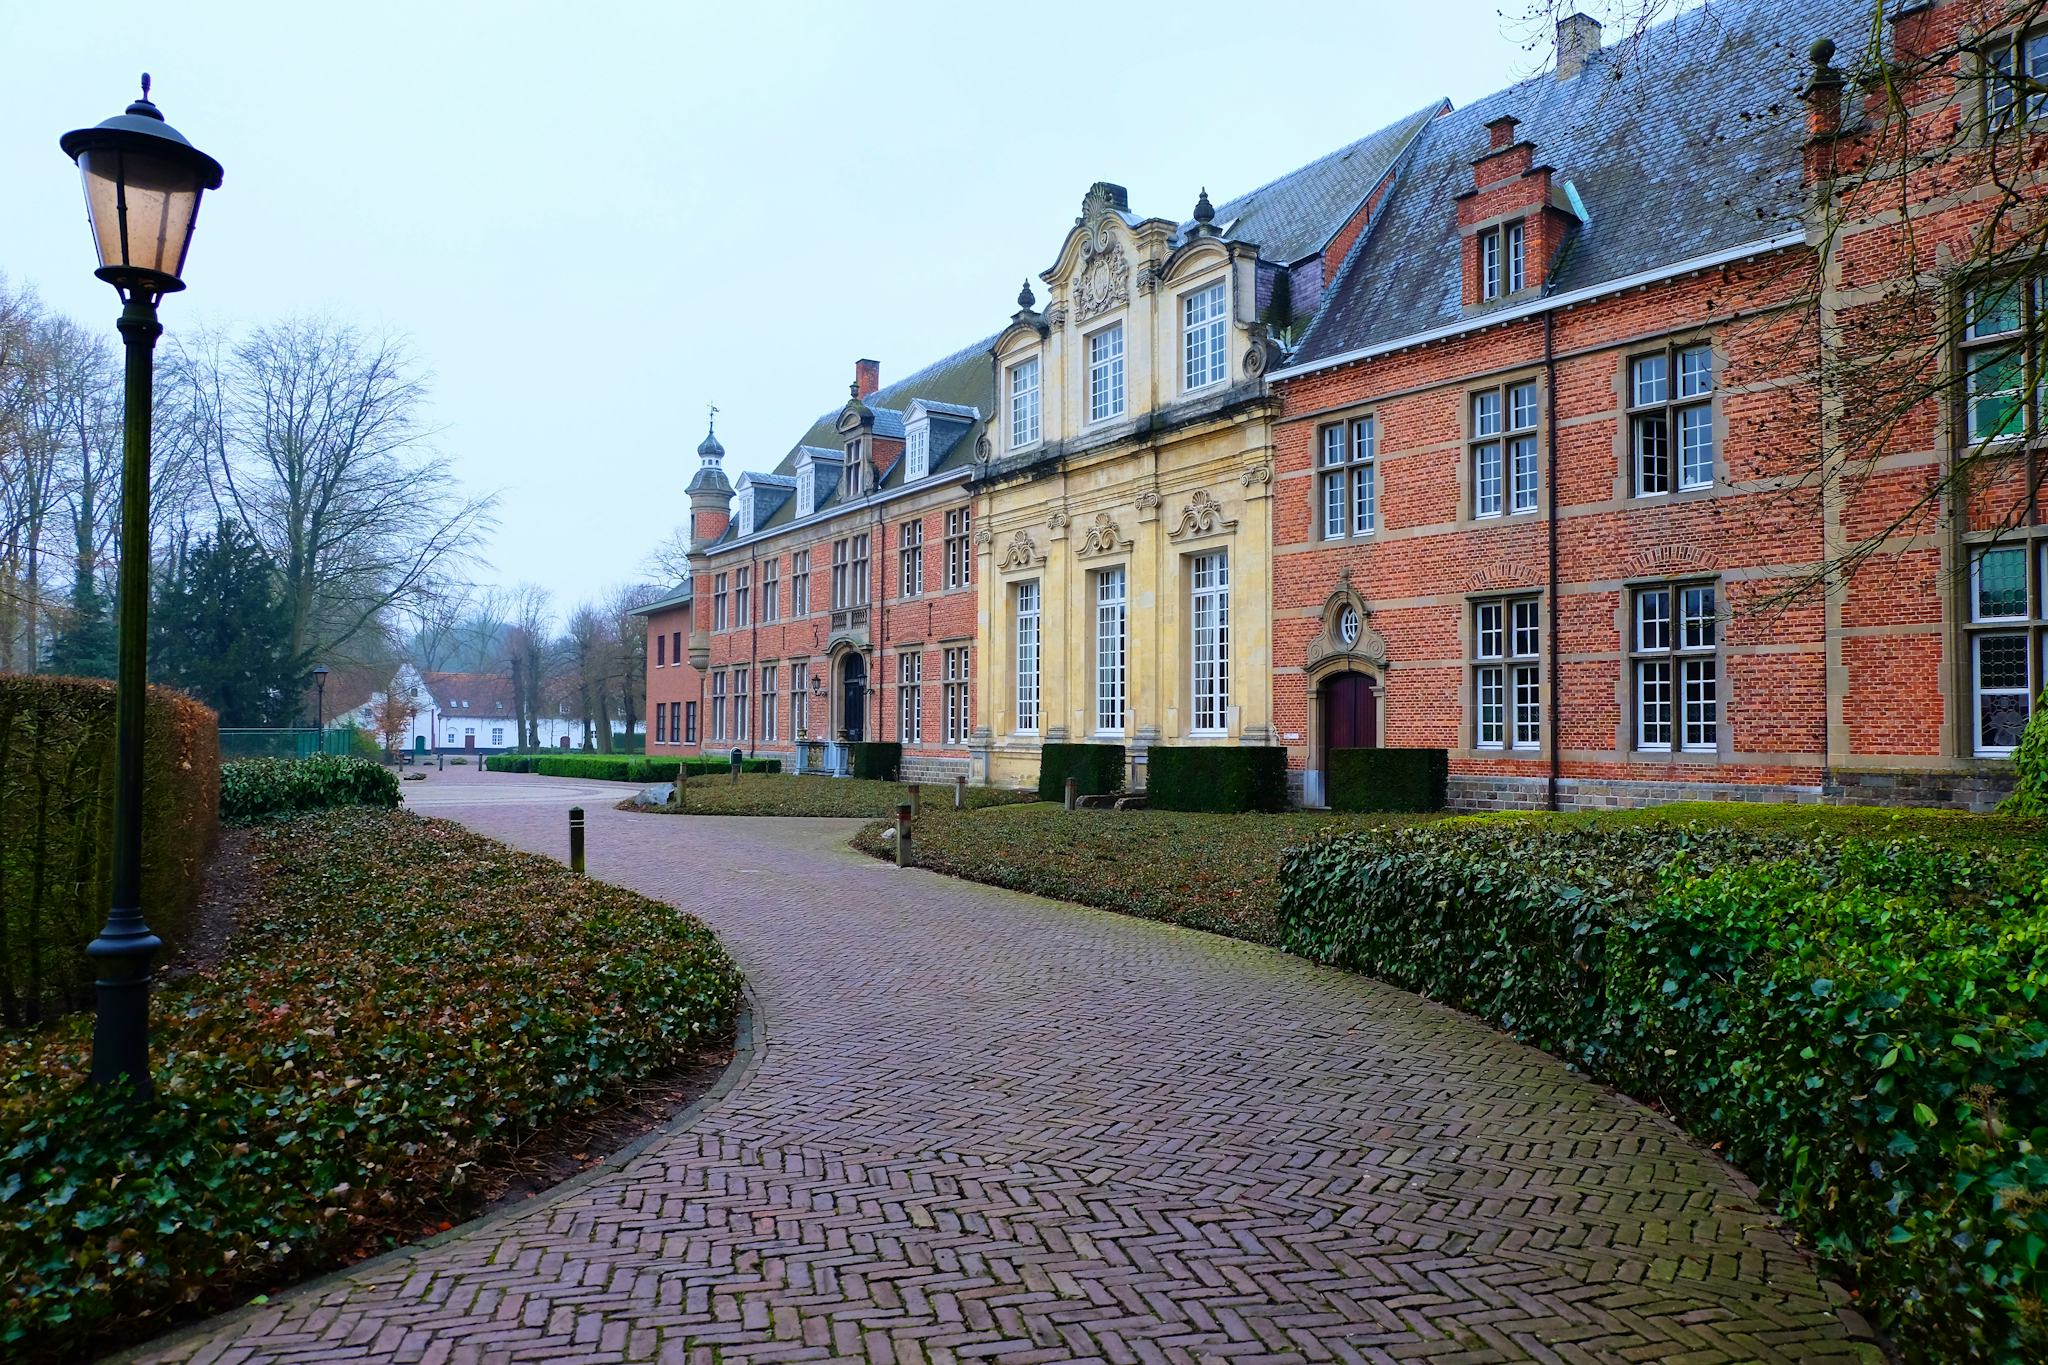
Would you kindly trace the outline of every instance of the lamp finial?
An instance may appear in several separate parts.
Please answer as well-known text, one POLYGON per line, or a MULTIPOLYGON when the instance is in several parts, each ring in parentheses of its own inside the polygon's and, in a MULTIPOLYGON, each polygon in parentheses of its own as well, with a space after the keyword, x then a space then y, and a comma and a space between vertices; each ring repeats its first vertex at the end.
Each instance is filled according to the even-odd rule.
POLYGON ((143 72, 140 79, 142 97, 145 101, 149 98, 151 86, 151 78, 149 73, 143 72))

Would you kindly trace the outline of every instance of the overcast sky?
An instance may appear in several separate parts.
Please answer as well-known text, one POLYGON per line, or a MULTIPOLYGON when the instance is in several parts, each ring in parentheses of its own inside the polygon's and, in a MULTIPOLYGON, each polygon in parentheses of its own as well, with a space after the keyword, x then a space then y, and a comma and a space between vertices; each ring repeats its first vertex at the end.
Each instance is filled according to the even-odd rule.
POLYGON ((1532 33, 1524 0, 1137 4, 548 4, 357 0, 341 4, 0 1, 0 273, 112 334, 114 294, 97 280, 75 171, 56 146, 59 133, 119 113, 147 69, 166 119, 225 165, 225 185, 204 204, 182 294, 165 303, 166 327, 247 323, 312 309, 408 334, 431 372, 438 441, 468 484, 503 493, 484 581, 542 583, 566 604, 643 576, 646 553, 687 515, 683 490, 713 401, 731 473, 770 467, 817 415, 841 403, 855 357, 879 358, 885 384, 999 328, 1022 279, 1047 267, 1092 180, 1126 184, 1135 212, 1180 219, 1205 184, 1219 203, 1444 96, 1462 104, 1548 65, 1550 40, 1532 33))

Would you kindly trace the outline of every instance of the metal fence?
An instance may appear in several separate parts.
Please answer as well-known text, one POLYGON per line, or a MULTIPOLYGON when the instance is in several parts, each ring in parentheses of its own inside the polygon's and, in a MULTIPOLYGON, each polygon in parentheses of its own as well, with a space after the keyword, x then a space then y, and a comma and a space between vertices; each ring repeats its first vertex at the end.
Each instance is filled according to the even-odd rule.
POLYGON ((265 728, 236 728, 222 727, 219 732, 220 754, 223 760, 258 758, 291 758, 306 757, 322 751, 333 754, 374 753, 374 748, 364 749, 361 731, 348 727, 331 727, 326 730, 324 747, 322 741, 322 731, 309 727, 265 728))

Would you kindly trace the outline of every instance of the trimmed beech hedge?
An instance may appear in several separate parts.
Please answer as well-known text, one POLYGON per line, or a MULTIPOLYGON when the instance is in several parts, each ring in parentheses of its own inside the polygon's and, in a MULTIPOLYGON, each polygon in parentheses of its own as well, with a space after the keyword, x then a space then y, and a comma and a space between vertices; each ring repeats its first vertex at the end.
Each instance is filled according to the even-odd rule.
POLYGON ((900 774, 902 747, 900 743, 872 741, 849 744, 851 763, 850 776, 857 779, 893 782, 898 780, 900 774))
MULTIPOLYGON (((115 774, 115 688, 109 681, 0 674, 0 1024, 27 1024, 91 1003, 94 975, 84 951, 104 920, 108 906, 115 774)), ((145 707, 142 899, 151 927, 170 944, 181 939, 202 885, 205 860, 217 838, 220 776, 217 718, 211 710, 181 694, 151 687, 145 707)))
POLYGON ((1280 811, 1287 806, 1286 751, 1283 747, 1222 744, 1206 746, 1154 746, 1148 750, 1147 804, 1154 809, 1215 812, 1280 811))
MULTIPOLYGON (((569 754, 491 755, 485 761, 486 771, 524 773, 573 778, 642 782, 673 781, 686 766, 692 776, 730 773, 731 766, 728 758, 643 757, 630 755, 569 754)), ((779 773, 782 769, 781 759, 751 758, 742 760, 743 773, 779 773)))
POLYGON ((1038 790, 1040 801, 1064 801, 1065 780, 1070 776, 1076 779, 1078 796, 1104 795, 1121 791, 1125 785, 1126 749, 1122 745, 1098 743, 1047 743, 1042 746, 1038 790))
POLYGON ((1307 956, 1369 973, 1473 1012, 1660 1106, 1742 1166, 1862 1295, 1861 1302, 1918 1362, 2009 1362, 2048 1358, 2048 1029, 2039 1004, 2048 988, 2048 854, 2017 840, 1994 855, 1926 840, 1802 840, 1789 832, 1674 824, 1448 823, 1335 838, 1292 851, 1283 862, 1283 945, 1307 956))
POLYGON ((249 855, 255 879, 233 956, 206 972, 158 986, 152 1021, 157 1098, 143 1106, 86 1087, 92 1021, 81 1016, 48 1028, 0 1033, 0 1359, 77 1359, 398 1243, 477 1211, 488 1170, 506 1170, 534 1132, 603 1104, 725 1036, 740 1002, 740 976, 709 930, 691 915, 447 824, 398 811, 355 808, 317 813, 254 831, 249 855))
POLYGON ((398 777, 378 761, 345 755, 315 755, 300 759, 258 759, 233 761, 222 766, 220 799, 221 819, 230 824, 246 824, 317 810, 351 806, 393 808, 401 804, 398 777))
POLYGON ((1448 751, 1439 749, 1355 748, 1330 751, 1325 796, 1332 810, 1355 812, 1432 812, 1444 809, 1448 771, 1448 751))

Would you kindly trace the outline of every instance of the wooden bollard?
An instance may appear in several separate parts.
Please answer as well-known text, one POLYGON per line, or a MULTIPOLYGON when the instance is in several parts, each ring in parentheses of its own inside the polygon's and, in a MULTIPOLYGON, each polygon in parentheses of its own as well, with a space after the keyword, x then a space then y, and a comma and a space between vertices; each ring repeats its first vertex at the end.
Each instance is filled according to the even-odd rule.
POLYGON ((1070 776, 1065 779, 1064 792, 1064 809, 1070 812, 1076 809, 1078 793, 1078 784, 1076 778, 1070 776))
POLYGON ((909 805, 913 819, 921 815, 921 784, 913 783, 908 785, 909 805))
POLYGON ((967 783, 966 775, 956 775, 954 782, 954 807, 956 811, 964 809, 965 792, 967 783))
POLYGON ((909 803, 898 804, 896 810, 897 824, 896 853, 896 863, 899 868, 911 866, 911 835, 912 807, 909 803))
POLYGON ((582 807, 572 807, 569 812, 569 828, 570 868, 573 873, 580 875, 585 872, 585 813, 582 807))

